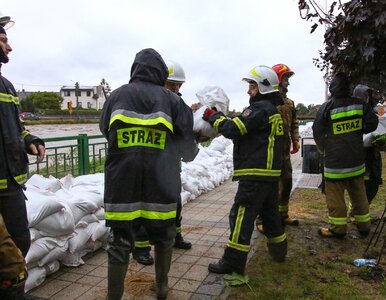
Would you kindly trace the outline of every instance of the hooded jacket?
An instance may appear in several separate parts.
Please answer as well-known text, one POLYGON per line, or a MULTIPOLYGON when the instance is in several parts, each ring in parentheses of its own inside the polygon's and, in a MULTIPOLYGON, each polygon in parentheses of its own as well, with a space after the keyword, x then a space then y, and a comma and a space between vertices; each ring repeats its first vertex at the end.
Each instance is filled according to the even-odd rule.
POLYGON ((346 77, 341 74, 337 74, 331 82, 330 86, 331 100, 323 104, 319 109, 312 127, 315 141, 319 149, 323 153, 324 163, 324 175, 326 179, 332 180, 336 180, 355 177, 364 174, 365 170, 365 160, 363 146, 363 134, 368 133, 375 130, 378 124, 378 119, 370 105, 360 100, 349 96, 349 85, 346 77))
POLYGON ((0 74, 0 192, 8 192, 12 190, 17 189, 27 181, 28 161, 27 153, 32 154, 29 147, 33 142, 37 147, 39 144, 44 145, 43 141, 35 136, 31 135, 24 127, 20 121, 19 114, 19 100, 12 84, 0 74))
POLYGON ((117 227, 124 227, 134 220, 150 222, 157 226, 165 226, 167 222, 174 225, 176 214, 176 203, 181 191, 180 168, 181 158, 187 161, 193 160, 198 151, 193 132, 193 119, 192 112, 179 96, 163 87, 168 75, 167 67, 159 54, 154 49, 144 49, 137 54, 131 69, 131 78, 129 84, 124 85, 114 91, 105 103, 100 122, 100 130, 106 137, 108 141, 108 153, 105 166, 105 218, 108 226, 117 227))
POLYGON ((210 124, 220 133, 224 136, 233 140, 234 146, 233 150, 234 172, 233 180, 277 181, 281 173, 283 132, 283 122, 281 117, 277 110, 276 105, 283 103, 280 94, 275 95, 261 95, 260 93, 257 101, 251 98, 249 107, 244 110, 240 116, 232 119, 226 117, 220 112, 216 113, 209 117, 210 124))

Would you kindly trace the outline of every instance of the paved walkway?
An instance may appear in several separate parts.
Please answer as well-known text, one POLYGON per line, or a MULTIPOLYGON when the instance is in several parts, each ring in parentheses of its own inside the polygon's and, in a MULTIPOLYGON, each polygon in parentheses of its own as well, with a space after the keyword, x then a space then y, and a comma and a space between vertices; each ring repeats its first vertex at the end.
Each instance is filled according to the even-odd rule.
MULTIPOLYGON (((229 236, 228 216, 238 184, 229 180, 224 184, 209 192, 187 203, 183 209, 183 231, 184 238, 192 242, 193 246, 190 250, 174 249, 171 269, 169 275, 169 285, 170 289, 168 299, 191 300, 221 299, 225 299, 228 291, 223 281, 223 276, 209 273, 207 267, 210 262, 216 262, 222 255, 229 236)), ((103 249, 83 257, 85 264, 76 268, 63 267, 57 272, 47 277, 43 284, 28 293, 31 295, 59 300, 86 299, 92 299, 106 295, 107 279, 107 255, 103 249)), ((126 278, 124 299, 155 299, 155 293, 149 289, 154 279, 154 266, 143 266, 132 260, 130 264, 126 278)), ((293 157, 294 179, 294 186, 316 188, 320 182, 320 175, 306 174, 301 173, 302 158, 297 154, 293 157)), ((255 230, 252 240, 251 256, 254 252, 254 248, 261 237, 255 230)))

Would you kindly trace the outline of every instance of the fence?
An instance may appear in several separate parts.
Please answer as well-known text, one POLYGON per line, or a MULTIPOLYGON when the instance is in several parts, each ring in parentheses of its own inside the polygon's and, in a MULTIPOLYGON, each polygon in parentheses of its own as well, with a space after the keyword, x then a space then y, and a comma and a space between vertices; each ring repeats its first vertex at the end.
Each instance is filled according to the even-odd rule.
POLYGON ((36 173, 45 176, 51 175, 57 178, 60 178, 68 174, 76 176, 103 172, 105 156, 106 156, 107 142, 103 135, 88 136, 87 134, 80 134, 76 136, 72 136, 44 139, 46 146, 46 155, 43 161, 39 163, 35 160, 29 164, 29 177, 36 173))

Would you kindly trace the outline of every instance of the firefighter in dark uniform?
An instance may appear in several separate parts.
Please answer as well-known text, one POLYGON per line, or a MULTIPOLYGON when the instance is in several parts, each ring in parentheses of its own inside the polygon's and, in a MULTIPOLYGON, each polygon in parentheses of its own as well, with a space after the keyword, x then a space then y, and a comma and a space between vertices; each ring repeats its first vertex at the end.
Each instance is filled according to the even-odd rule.
MULTIPOLYGON (((370 205, 376 195, 378 191, 380 185, 382 185, 382 159, 380 149, 375 143, 370 146, 365 148, 365 158, 366 172, 364 177, 365 181, 365 185, 367 198, 370 205)), ((370 104, 373 108, 377 105, 377 101, 373 98, 373 90, 366 85, 358 84, 355 88, 353 92, 353 97, 361 100, 365 102, 370 104)))
POLYGON ((156 291, 158 299, 166 299, 168 288, 168 274, 170 267, 173 245, 176 232, 175 222, 177 205, 177 200, 181 192, 180 166, 181 158, 186 161, 193 160, 198 151, 194 138, 192 113, 190 109, 179 96, 163 87, 168 76, 167 66, 160 55, 153 49, 145 49, 137 53, 131 69, 131 77, 130 82, 114 91, 105 103, 99 126, 108 141, 108 152, 105 168, 105 213, 106 225, 112 228, 108 241, 108 299, 121 299, 123 294, 124 280, 128 265, 130 252, 134 250, 135 234, 142 225, 145 229, 150 241, 155 247, 155 259, 156 291))
MULTIPOLYGON (((136 234, 135 249, 133 255, 134 259, 139 263, 145 265, 149 265, 153 264, 154 260, 150 253, 151 247, 148 237, 144 228, 142 226, 136 234)), ((185 81, 185 73, 182 67, 177 62, 171 61, 166 61, 166 66, 167 64, 169 74, 165 84, 165 87, 175 93, 181 97, 182 95, 179 91, 182 85, 185 81)), ((174 242, 174 247, 180 249, 191 249, 192 243, 184 239, 181 232, 182 211, 182 207, 181 196, 177 200, 176 228, 177 233, 174 242)))
MULTIPOLYGON (((24 295, 24 285, 27 277, 23 255, 25 258, 30 246, 30 236, 25 201, 26 199, 23 190, 24 184, 27 180, 28 162, 27 153, 39 156, 37 161, 42 161, 45 153, 44 142, 40 139, 30 134, 20 122, 19 113, 19 101, 15 90, 10 81, 3 77, 0 72, 0 192, 0 295, 0 299, 23 299, 24 295)), ((0 63, 5 65, 9 60, 8 55, 12 50, 8 42, 7 35, 2 22, 5 17, 1 17, 0 22, 0 63)), ((10 20, 9 16, 6 21, 10 20)))
POLYGON ((347 208, 344 197, 344 191, 347 190, 353 207, 353 213, 359 233, 364 236, 368 235, 370 228, 370 222, 369 205, 367 200, 364 182, 365 164, 365 157, 363 147, 363 134, 374 131, 378 124, 378 119, 370 105, 350 96, 349 83, 347 76, 343 73, 337 73, 332 80, 329 89, 332 98, 323 104, 318 111, 312 127, 315 141, 319 150, 322 154, 324 163, 325 193, 328 210, 329 228, 321 228, 317 231, 321 236, 343 238, 347 232, 347 208))
POLYGON ((209 109, 205 111, 203 118, 208 121, 217 131, 226 137, 232 139, 234 144, 233 156, 234 164, 234 173, 233 180, 238 180, 239 184, 235 199, 229 215, 230 235, 223 257, 216 263, 209 264, 209 271, 221 274, 234 272, 244 274, 248 253, 250 249, 250 241, 257 215, 261 216, 267 238, 268 251, 274 260, 280 262, 284 261, 287 251, 287 239, 278 209, 278 181, 281 173, 283 126, 282 120, 275 106, 282 103, 282 98, 278 91, 278 78, 276 74, 269 66, 257 66, 251 70, 243 80, 249 83, 250 106, 242 112, 240 116, 232 119, 228 118, 222 113, 209 109))

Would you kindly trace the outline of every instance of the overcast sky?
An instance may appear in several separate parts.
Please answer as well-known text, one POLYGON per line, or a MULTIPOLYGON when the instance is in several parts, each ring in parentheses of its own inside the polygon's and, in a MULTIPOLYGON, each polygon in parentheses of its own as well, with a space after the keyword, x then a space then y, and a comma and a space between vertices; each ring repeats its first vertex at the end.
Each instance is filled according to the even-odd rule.
POLYGON ((179 62, 185 70, 187 79, 181 90, 184 99, 189 105, 197 101, 196 92, 206 86, 220 86, 230 98, 230 109, 240 110, 248 104, 247 84, 240 79, 256 65, 272 65, 283 62, 293 69, 296 75, 291 78, 288 96, 297 103, 310 104, 321 104, 325 97, 325 86, 322 73, 314 66, 312 59, 319 56, 319 50, 323 49, 323 27, 318 28, 315 33, 310 34, 311 23, 300 19, 296 0, 140 0, 114 0, 104 1, 68 0, 64 1, 44 0, 3 0, 0 10, 3 14, 10 15, 16 24, 8 31, 9 42, 13 50, 10 56, 10 62, 2 67, 2 74, 12 82, 17 90, 38 91, 58 91, 62 85, 73 85, 76 80, 82 85, 98 85, 103 77, 114 89, 128 82, 132 63, 136 53, 142 49, 152 47, 165 58, 179 62))

